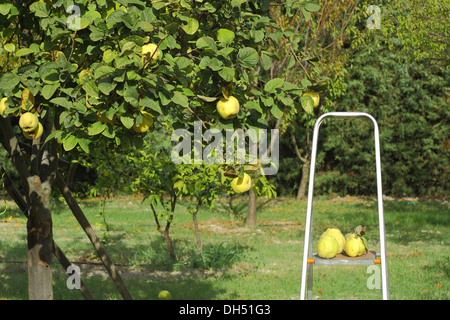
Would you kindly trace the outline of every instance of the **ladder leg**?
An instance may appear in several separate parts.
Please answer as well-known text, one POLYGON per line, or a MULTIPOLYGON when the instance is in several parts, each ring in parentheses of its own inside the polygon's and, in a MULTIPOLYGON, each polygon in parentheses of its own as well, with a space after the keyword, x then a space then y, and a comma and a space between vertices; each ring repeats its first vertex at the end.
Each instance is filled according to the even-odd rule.
POLYGON ((315 165, 316 159, 318 137, 318 133, 319 127, 322 121, 320 117, 315 125, 314 129, 312 145, 312 149, 310 167, 309 185, 308 192, 307 208, 306 217, 305 229, 304 246, 303 254, 302 275, 301 284, 300 299, 305 301, 305 297, 306 285, 308 281, 308 296, 312 295, 312 265, 308 264, 308 258, 313 258, 312 249, 312 238, 313 240, 312 231, 312 203, 314 184, 315 165))
MULTIPOLYGON (((313 264, 309 263, 307 265, 307 300, 312 300, 313 280, 313 264)), ((310 234, 309 245, 308 254, 308 258, 313 258, 313 234, 312 230, 313 222, 313 218, 311 214, 310 234)))
POLYGON ((382 288, 382 296, 384 300, 390 300, 390 292, 388 276, 387 256, 385 236, 383 204, 382 191, 381 166, 380 152, 379 137, 379 133, 378 126, 375 119, 371 118, 374 125, 374 131, 375 151, 376 163, 377 185, 377 199, 378 205, 379 225, 381 264, 382 288))

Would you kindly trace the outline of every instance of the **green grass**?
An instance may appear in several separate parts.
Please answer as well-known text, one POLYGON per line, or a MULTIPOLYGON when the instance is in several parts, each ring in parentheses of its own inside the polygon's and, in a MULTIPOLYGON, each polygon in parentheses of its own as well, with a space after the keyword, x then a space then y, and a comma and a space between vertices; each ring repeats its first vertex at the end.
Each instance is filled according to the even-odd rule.
MULTIPOLYGON (((246 227, 239 218, 246 215, 246 197, 234 199, 231 208, 227 198, 216 202, 213 210, 202 208, 198 216, 203 247, 200 255, 195 254, 196 245, 191 216, 187 212, 188 202, 181 202, 177 207, 171 231, 178 260, 171 262, 164 238, 155 230, 153 216, 149 206, 132 196, 106 201, 104 211, 101 201, 82 201, 81 206, 97 234, 102 240, 108 253, 121 271, 125 283, 135 299, 156 299, 159 290, 169 290, 174 299, 248 299, 287 300, 299 298, 306 203, 287 199, 272 200, 258 199, 258 227, 246 227)), ((447 203, 433 202, 385 202, 384 205, 391 299, 449 299, 449 209, 447 203)), ((99 260, 92 245, 64 203, 53 203, 53 227, 55 240, 71 261, 80 267, 83 280, 96 299, 122 299, 103 266, 95 265, 99 260)), ((10 204, 7 211, 0 216, 0 262, 0 299, 27 299, 26 240, 26 219, 10 204)), ((320 235, 327 227, 337 226, 346 234, 359 224, 367 226, 370 248, 379 251, 377 203, 349 197, 344 199, 318 200, 314 202, 314 247, 320 235)), ((367 289, 367 266, 315 266, 314 271, 313 296, 317 299, 381 299, 381 290, 367 289)), ((54 299, 83 299, 79 292, 67 288, 65 270, 55 262, 54 269, 54 299)))

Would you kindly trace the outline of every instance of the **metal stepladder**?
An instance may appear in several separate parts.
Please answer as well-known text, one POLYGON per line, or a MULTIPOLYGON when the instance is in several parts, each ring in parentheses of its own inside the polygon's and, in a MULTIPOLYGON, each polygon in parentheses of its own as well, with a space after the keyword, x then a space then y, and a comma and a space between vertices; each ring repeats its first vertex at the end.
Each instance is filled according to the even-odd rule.
POLYGON ((300 300, 305 300, 305 292, 307 288, 307 299, 312 300, 313 265, 366 265, 381 264, 381 282, 382 296, 383 300, 390 300, 390 295, 388 275, 387 256, 385 238, 381 172, 379 137, 378 125, 376 121, 370 114, 359 112, 331 112, 321 115, 315 124, 313 136, 309 182, 306 217, 304 243, 301 284, 300 300), (377 186, 377 197, 378 207, 380 248, 379 259, 376 258, 377 253, 372 251, 360 258, 352 258, 340 255, 332 259, 323 259, 313 253, 313 236, 312 227, 313 223, 312 212, 314 180, 319 128, 324 119, 329 117, 349 118, 362 117, 368 118, 373 122, 374 128, 375 151, 377 186))

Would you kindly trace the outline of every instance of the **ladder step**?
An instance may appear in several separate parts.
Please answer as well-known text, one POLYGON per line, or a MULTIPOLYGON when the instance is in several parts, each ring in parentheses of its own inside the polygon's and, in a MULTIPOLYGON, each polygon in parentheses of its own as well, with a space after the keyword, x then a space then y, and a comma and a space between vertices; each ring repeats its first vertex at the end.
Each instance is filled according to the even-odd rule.
POLYGON ((327 259, 321 258, 315 252, 313 255, 314 259, 308 259, 308 263, 312 263, 316 265, 371 265, 380 263, 380 259, 375 258, 380 255, 375 252, 377 251, 370 251, 362 256, 356 257, 350 257, 343 253, 339 254, 335 257, 331 259, 327 259))

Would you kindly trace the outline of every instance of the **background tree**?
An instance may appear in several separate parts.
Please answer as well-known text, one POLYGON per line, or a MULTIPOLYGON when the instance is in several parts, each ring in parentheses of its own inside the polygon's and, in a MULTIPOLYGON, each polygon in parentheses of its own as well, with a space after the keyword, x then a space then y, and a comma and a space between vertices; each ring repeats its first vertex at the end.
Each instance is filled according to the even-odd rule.
MULTIPOLYGON (((336 104, 336 111, 365 111, 375 116, 380 127, 382 153, 383 189, 385 194, 396 196, 429 196, 433 197, 447 195, 448 157, 448 72, 444 66, 432 62, 428 58, 418 59, 406 56, 404 51, 411 47, 402 41, 390 19, 396 21, 397 17, 391 7, 378 4, 381 9, 381 29, 368 30, 359 44, 349 57, 347 73, 340 83, 341 96, 330 96, 330 103, 336 104)), ((323 134, 319 144, 318 165, 315 185, 318 194, 339 195, 344 196, 348 194, 365 195, 373 195, 375 188, 375 179, 373 147, 373 140, 370 127, 365 121, 345 122, 333 120, 326 123, 321 130, 323 134)), ((281 195, 294 187, 294 176, 279 176, 276 184, 281 195), (285 186, 285 192, 278 186, 285 186)), ((286 151, 281 156, 288 165, 294 163, 295 149, 290 147, 290 142, 287 138, 281 141, 282 145, 281 150, 286 151)), ((362 4, 363 11, 373 2, 362 4)), ((360 21, 361 27, 365 27, 365 18, 360 21)))
MULTIPOLYGON (((417 0, 409 0, 407 1, 395 1, 384 5, 380 4, 382 11, 382 30, 385 36, 390 35, 395 35, 403 44, 401 51, 412 60, 419 60, 431 65, 437 65, 441 67, 448 67, 449 59, 448 53, 449 47, 450 34, 447 26, 448 22, 450 4, 449 0, 438 1, 436 0, 427 1, 417 0)), ((391 45, 391 50, 395 47, 391 45)))

